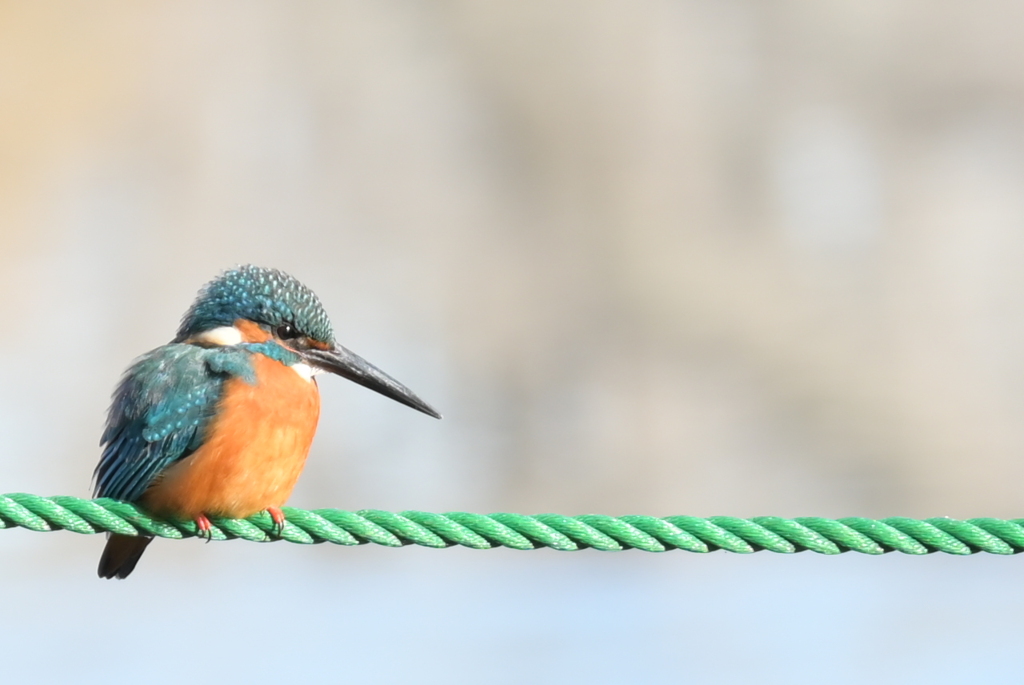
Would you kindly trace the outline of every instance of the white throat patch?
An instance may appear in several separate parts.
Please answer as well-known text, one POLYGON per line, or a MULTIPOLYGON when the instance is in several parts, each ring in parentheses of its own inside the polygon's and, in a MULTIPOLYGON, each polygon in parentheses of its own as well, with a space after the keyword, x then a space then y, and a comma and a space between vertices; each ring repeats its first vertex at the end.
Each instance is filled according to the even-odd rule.
POLYGON ((298 362, 289 366, 290 368, 298 374, 302 378, 308 382, 312 381, 313 376, 314 376, 321 371, 303 362, 298 362))

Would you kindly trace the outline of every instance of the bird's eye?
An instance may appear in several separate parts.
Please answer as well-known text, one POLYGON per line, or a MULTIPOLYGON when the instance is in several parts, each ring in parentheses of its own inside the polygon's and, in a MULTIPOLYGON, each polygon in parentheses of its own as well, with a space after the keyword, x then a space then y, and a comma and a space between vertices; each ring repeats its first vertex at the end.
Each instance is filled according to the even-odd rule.
POLYGON ((276 333, 277 337, 284 340, 293 339, 299 336, 299 333, 293 325, 287 323, 280 326, 276 329, 276 333))

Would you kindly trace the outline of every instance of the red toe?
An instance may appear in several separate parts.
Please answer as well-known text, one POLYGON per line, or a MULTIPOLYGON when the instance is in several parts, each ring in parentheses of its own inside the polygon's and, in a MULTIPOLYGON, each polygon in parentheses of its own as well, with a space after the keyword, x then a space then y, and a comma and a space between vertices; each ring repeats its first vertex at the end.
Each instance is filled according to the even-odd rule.
POLYGON ((204 537, 209 541, 212 537, 212 524, 208 518, 205 515, 201 514, 194 519, 197 527, 199 537, 204 537))

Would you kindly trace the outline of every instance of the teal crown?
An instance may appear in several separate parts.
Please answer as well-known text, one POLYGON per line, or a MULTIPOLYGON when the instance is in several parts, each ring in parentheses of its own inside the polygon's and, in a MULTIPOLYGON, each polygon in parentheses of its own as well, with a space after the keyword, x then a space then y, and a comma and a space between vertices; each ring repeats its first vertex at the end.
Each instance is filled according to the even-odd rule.
POLYGON ((334 337, 331 323, 318 298, 310 289, 293 277, 281 271, 249 265, 244 265, 226 272, 204 286, 183 318, 175 340, 180 342, 202 332, 223 326, 232 326, 236 320, 245 319, 274 328, 286 324, 291 324, 301 334, 318 341, 333 343, 334 337))

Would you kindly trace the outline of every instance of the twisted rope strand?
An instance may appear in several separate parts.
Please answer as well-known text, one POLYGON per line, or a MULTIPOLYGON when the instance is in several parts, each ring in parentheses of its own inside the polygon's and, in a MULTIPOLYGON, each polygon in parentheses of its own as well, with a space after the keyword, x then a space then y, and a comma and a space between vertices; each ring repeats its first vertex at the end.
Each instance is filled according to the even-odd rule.
MULTIPOLYGON (((894 517, 878 520, 855 517, 836 519, 805 517, 790 519, 769 516, 750 518, 673 516, 667 517, 586 515, 573 517, 554 514, 526 515, 510 513, 482 514, 455 512, 442 514, 414 511, 396 513, 378 510, 346 511, 334 509, 306 510, 286 507, 284 528, 278 532, 270 515, 264 512, 245 519, 212 519, 212 540, 242 539, 263 542, 281 540, 302 544, 331 543, 349 546, 370 543, 393 547, 411 544, 437 548, 459 545, 476 549, 503 547, 525 550, 546 547, 564 551, 592 548, 609 552, 633 548, 656 553, 676 549, 704 553, 720 549, 743 554, 764 550, 787 554, 809 550, 826 556, 851 551, 875 555, 893 551, 917 555, 941 552, 963 556, 981 552, 1006 555, 1024 552, 1024 519, 1005 520, 988 518, 961 520, 945 518, 915 519, 894 517)), ((22 493, 0 495, 0 528, 22 527, 37 531, 67 530, 82 534, 105 532, 179 539, 198 536, 195 522, 156 519, 131 503, 108 499, 90 500, 67 496, 45 497, 22 493)))

